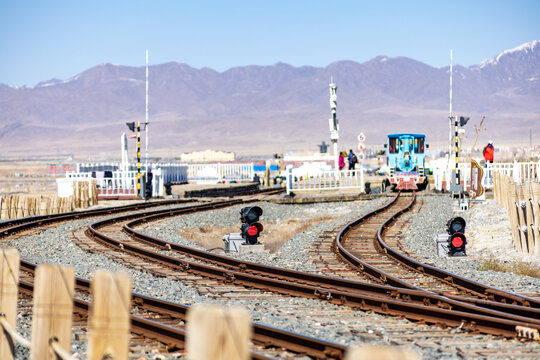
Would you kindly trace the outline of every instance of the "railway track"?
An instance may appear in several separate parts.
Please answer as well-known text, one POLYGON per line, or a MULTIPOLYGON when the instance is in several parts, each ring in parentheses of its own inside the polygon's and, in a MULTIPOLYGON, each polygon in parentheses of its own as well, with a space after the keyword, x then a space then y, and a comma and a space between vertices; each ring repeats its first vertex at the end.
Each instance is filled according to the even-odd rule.
MULTIPOLYGON (((442 323, 452 327, 468 327, 484 332, 506 336, 530 336, 529 331, 536 334, 540 323, 539 310, 528 306, 508 304, 490 301, 474 305, 422 290, 418 289, 405 289, 334 278, 294 271, 242 261, 226 256, 218 255, 153 238, 133 230, 134 226, 166 217, 195 211, 184 207, 176 212, 155 211, 145 216, 127 215, 95 223, 88 228, 88 235, 108 246, 169 267, 232 284, 242 285, 289 295, 322 299, 337 304, 348 305, 366 310, 372 310, 438 324, 442 323), (135 244, 129 240, 121 240, 112 237, 99 230, 112 224, 132 220, 123 227, 133 238, 143 242, 145 246, 135 244), (179 254, 171 257, 155 250, 172 251, 179 254), (197 261, 189 260, 185 257, 196 259, 197 261), (516 325, 519 329, 516 334, 516 325)), ((198 210, 207 210, 210 205, 196 206, 198 210)), ((226 203, 211 205, 214 209, 226 203)))
POLYGON ((413 289, 420 289, 440 294, 446 297, 462 301, 467 301, 491 308, 497 308, 502 311, 506 304, 518 305, 529 308, 539 314, 540 306, 540 300, 506 291, 482 284, 428 264, 423 263, 404 253, 400 248, 397 236, 401 231, 399 226, 391 228, 401 214, 411 209, 417 199, 414 192, 411 198, 403 198, 398 195, 390 202, 384 206, 348 224, 340 230, 335 239, 334 249, 339 255, 343 259, 355 269, 369 276, 376 281, 398 287, 413 289))
MULTIPOLYGON (((330 285, 322 283, 317 286, 307 287, 298 286, 294 284, 295 280, 306 275, 305 273, 289 274, 290 279, 283 281, 287 282, 286 287, 295 289, 296 294, 313 298, 319 298, 337 304, 346 304, 351 305, 357 308, 374 310, 378 312, 389 314, 396 314, 395 309, 401 310, 401 315, 416 320, 425 321, 428 323, 435 323, 443 326, 451 326, 463 329, 478 330, 484 332, 511 337, 516 335, 515 322, 510 321, 506 324, 506 328, 502 330, 500 324, 489 329, 479 328, 476 322, 467 320, 463 321, 462 317, 466 319, 468 315, 463 316, 457 312, 450 311, 453 315, 449 314, 447 319, 435 320, 429 317, 433 315, 430 311, 425 312, 426 317, 404 315, 405 309, 401 307, 404 299, 407 304, 405 307, 408 312, 411 303, 415 302, 424 304, 429 303, 427 309, 441 307, 446 311, 458 305, 447 306, 441 303, 439 299, 430 295, 426 295, 425 291, 401 289, 397 287, 392 287, 374 284, 370 284, 369 293, 376 297, 386 296, 392 299, 397 299, 401 305, 375 301, 366 297, 350 294, 350 291, 344 290, 342 294, 330 285), (450 316, 454 316, 454 320, 459 318, 459 320, 452 322, 450 316)), ((214 268, 226 275, 215 277, 220 282, 232 285, 239 284, 244 284, 251 288, 256 287, 261 288, 264 290, 270 289, 266 283, 267 279, 263 281, 263 286, 245 283, 241 276, 247 272, 264 272, 264 266, 250 263, 238 264, 239 274, 229 271, 232 265, 226 261, 227 264, 218 269, 216 264, 223 260, 218 261, 214 258, 214 254, 207 253, 197 261, 203 263, 214 262, 214 268)), ((126 215, 127 218, 120 217, 112 221, 118 223, 132 220, 124 228, 137 226, 132 222, 146 223, 150 221, 168 216, 179 215, 169 210, 160 212, 158 211, 145 211, 145 215, 126 215)), ((151 242, 155 249, 158 248, 170 252, 174 250, 176 253, 175 257, 179 257, 180 252, 184 252, 183 256, 187 258, 196 259, 198 255, 194 253, 195 249, 183 249, 180 251, 173 249, 174 244, 163 243, 157 246, 153 241, 145 240, 147 243, 143 246, 149 246, 151 242)), ((130 250, 120 242, 112 246, 112 250, 125 257, 130 250)), ((188 264, 187 270, 185 263, 177 270, 189 274, 194 274, 192 265, 188 264)), ((194 206, 201 208, 196 210, 192 209, 188 210, 184 209, 180 211, 184 213, 202 210, 206 204, 194 206)), ((531 323, 525 322, 525 327, 537 331, 537 326, 531 323)), ((520 306, 512 305, 514 311, 521 311, 520 306)), ((353 282, 356 288, 361 287, 357 282, 353 282)), ((335 278, 330 278, 327 282, 335 282, 335 278)), ((152 265, 157 269, 161 269, 160 265, 152 265)), ((534 320, 536 315, 533 315, 529 320, 534 320)), ((7 234, 11 233, 15 229, 10 229, 7 234)), ((282 290, 275 292, 289 293, 282 290)), ((210 207, 206 207, 206 211, 214 207, 210 207)), ((207 275, 203 275, 203 277, 214 277, 207 275)), ((426 310, 421 307, 420 312, 426 310)), ((274 274, 269 277, 278 277, 274 274)), ((0 232, 1 236, 5 232, 0 232)), ((237 259, 232 259, 233 263, 237 259)), ((117 232, 115 236, 119 236, 117 232)), ((231 258, 227 257, 231 262, 231 258)), ((358 292, 358 288, 354 291, 358 292)))
MULTIPOLYGON (((133 292, 132 297, 132 313, 130 317, 132 336, 131 347, 141 347, 159 349, 163 352, 180 352, 184 349, 185 339, 185 328, 189 306, 162 300, 133 292), (149 344, 147 339, 152 339, 158 342, 149 344)), ((278 352, 282 354, 287 352, 292 356, 303 354, 316 359, 326 358, 333 359, 342 359, 347 349, 345 346, 253 322, 252 348, 251 359, 270 359, 265 353, 272 355, 278 352)), ((20 291, 31 298, 33 291, 33 277, 37 265, 24 259, 20 262, 23 273, 20 282, 20 291)), ((74 311, 78 316, 78 320, 88 317, 89 302, 78 298, 74 302, 74 311)), ((84 278, 76 277, 76 288, 79 295, 86 299, 90 291, 90 281, 84 278)), ((28 298, 24 300, 28 309, 28 298)))
MULTIPOLYGON (((184 305, 173 303, 135 293, 132 295, 134 312, 131 316, 132 336, 131 346, 139 349, 144 348, 160 349, 165 352, 176 351, 184 348, 186 315, 189 307, 184 305), (147 339, 155 340, 149 343, 147 339), (155 341, 162 344, 156 345, 155 341)), ((256 350, 251 353, 251 359, 270 359, 263 353, 278 354, 293 357, 298 353, 307 355, 313 358, 331 358, 342 359, 347 348, 342 345, 260 324, 254 323, 252 327, 254 331, 252 341, 256 350)), ((183 203, 187 201, 169 201, 156 203, 146 203, 109 209, 88 211, 66 214, 60 214, 30 218, 11 220, 0 224, 1 229, 0 236, 6 237, 15 233, 72 219, 78 219, 122 212, 139 210, 157 206, 183 203)), ((21 305, 28 309, 29 298, 33 293, 33 284, 31 280, 37 265, 23 259, 20 266, 23 273, 20 283, 20 292, 26 296, 21 299, 21 305)), ((75 322, 79 338, 82 331, 81 320, 87 318, 89 303, 81 299, 74 299, 76 318, 75 322)), ((88 280, 81 278, 76 278, 76 284, 78 291, 84 293, 84 297, 88 296, 90 284, 88 280)), ((226 205, 241 203, 244 200, 232 200, 222 203, 226 205)), ((223 204, 211 204, 210 208, 219 208, 223 204)), ((201 208, 208 208, 208 204, 202 204, 201 208)))

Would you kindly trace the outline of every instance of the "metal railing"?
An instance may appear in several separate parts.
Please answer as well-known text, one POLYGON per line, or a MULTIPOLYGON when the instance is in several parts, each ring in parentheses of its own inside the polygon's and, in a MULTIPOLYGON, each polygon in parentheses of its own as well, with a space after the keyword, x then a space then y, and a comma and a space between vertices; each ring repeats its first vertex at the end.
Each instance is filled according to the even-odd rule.
MULTIPOLYGON (((503 163, 487 163, 483 168, 484 174, 481 183, 485 189, 493 189, 493 173, 500 173, 512 177, 516 184, 523 184, 527 182, 540 182, 540 162, 519 162, 518 161, 503 163)), ((432 167, 435 186, 436 190, 442 190, 443 181, 447 182, 446 188, 449 189, 449 182, 451 178, 452 170, 446 166, 446 161, 442 161, 432 162, 432 167)), ((466 189, 470 184, 471 163, 459 163, 458 168, 460 171, 461 182, 466 189)))
POLYGON ((192 164, 188 165, 187 177, 189 182, 195 182, 198 184, 209 184, 221 182, 242 181, 252 181, 254 174, 253 163, 243 164, 223 164, 219 163, 217 164, 192 164))
POLYGON ((364 173, 363 167, 359 165, 359 169, 351 170, 333 171, 320 171, 310 174, 309 173, 301 175, 295 173, 292 167, 286 168, 286 181, 287 193, 289 194, 294 191, 318 191, 344 189, 357 189, 361 192, 365 192, 364 173))
MULTIPOLYGON (((152 196, 163 196, 163 185, 169 183, 181 183, 194 182, 198 184, 215 184, 221 182, 229 182, 252 181, 254 174, 253 163, 245 164, 197 164, 191 165, 166 163, 168 164, 151 164, 152 174, 152 196)), ((105 195, 136 196, 137 172, 133 165, 116 163, 78 164, 77 168, 84 171, 66 173, 66 177, 57 181, 59 196, 70 196, 73 192, 72 182, 96 180, 98 194, 105 195)), ((141 170, 142 175, 146 174, 146 170, 141 170)))

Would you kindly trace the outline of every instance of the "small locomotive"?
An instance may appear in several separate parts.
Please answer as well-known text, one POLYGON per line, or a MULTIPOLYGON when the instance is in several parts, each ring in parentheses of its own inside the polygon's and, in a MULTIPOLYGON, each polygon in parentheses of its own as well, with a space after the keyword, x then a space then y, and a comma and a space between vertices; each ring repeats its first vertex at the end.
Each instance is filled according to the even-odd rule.
POLYGON ((425 142, 425 134, 401 133, 396 134, 389 134, 385 148, 387 148, 387 165, 389 169, 389 177, 387 181, 395 190, 412 190, 423 189, 428 185, 427 172, 425 166, 425 150, 428 146, 425 142))

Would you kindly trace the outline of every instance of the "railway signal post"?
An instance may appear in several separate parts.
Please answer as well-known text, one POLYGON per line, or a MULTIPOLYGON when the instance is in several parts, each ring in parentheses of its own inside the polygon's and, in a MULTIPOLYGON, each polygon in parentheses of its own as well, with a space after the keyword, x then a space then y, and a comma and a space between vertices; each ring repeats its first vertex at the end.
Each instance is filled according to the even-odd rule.
POLYGON ((449 235, 448 242, 448 256, 453 257, 462 256, 466 256, 465 246, 467 242, 466 237, 464 234, 466 225, 466 223, 464 219, 460 217, 456 217, 451 219, 447 224, 447 231, 449 235))
POLYGON ((138 197, 142 198, 145 196, 144 195, 141 191, 141 171, 140 173, 141 165, 140 144, 140 120, 137 120, 137 125, 135 130, 135 122, 127 122, 126 124, 133 133, 136 129, 137 135, 137 176, 136 174, 137 184, 136 193, 138 197))
POLYGON ((335 171, 339 170, 338 158, 339 156, 338 150, 339 128, 339 124, 336 113, 337 105, 337 87, 333 82, 329 85, 330 89, 330 104, 332 117, 329 119, 329 123, 330 137, 333 145, 334 153, 334 157, 335 171))
POLYGON ((137 120, 137 176, 136 174, 137 182, 137 192, 136 192, 138 197, 142 198, 143 196, 141 189, 141 163, 140 142, 140 120, 137 120))
POLYGON ((263 229, 263 225, 259 223, 259 219, 263 212, 261 208, 257 206, 242 208, 240 211, 242 225, 241 226, 241 235, 248 245, 254 245, 258 243, 258 238, 263 229))
POLYGON ((258 238, 263 230, 263 225, 259 223, 259 219, 263 212, 261 208, 257 206, 251 206, 240 209, 240 219, 242 223, 240 228, 241 232, 239 233, 227 233, 222 239, 225 245, 225 252, 227 253, 244 251, 248 249, 255 252, 264 251, 264 245, 258 242, 258 238))

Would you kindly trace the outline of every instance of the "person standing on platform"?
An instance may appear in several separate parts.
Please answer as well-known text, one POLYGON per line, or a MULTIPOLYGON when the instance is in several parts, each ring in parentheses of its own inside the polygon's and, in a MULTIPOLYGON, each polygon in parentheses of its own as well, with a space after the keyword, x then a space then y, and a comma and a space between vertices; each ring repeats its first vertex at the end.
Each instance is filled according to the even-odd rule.
POLYGON ((487 163, 493 163, 494 157, 494 151, 493 142, 490 140, 486 146, 483 150, 483 155, 486 162, 487 163))
POLYGON ((346 154, 345 150, 344 152, 341 152, 339 157, 338 159, 338 163, 339 169, 341 172, 345 166, 344 153, 346 154))
POLYGON ((355 169, 355 165, 357 162, 357 158, 355 154, 354 154, 352 149, 350 149, 350 151, 348 155, 349 169, 349 170, 353 170, 355 169))
POLYGON ((487 168, 486 171, 486 179, 488 179, 489 184, 492 184, 493 179, 492 176, 492 170, 490 164, 492 164, 494 159, 494 151, 493 142, 490 140, 486 146, 483 151, 483 155, 486 163, 485 167, 487 168))

